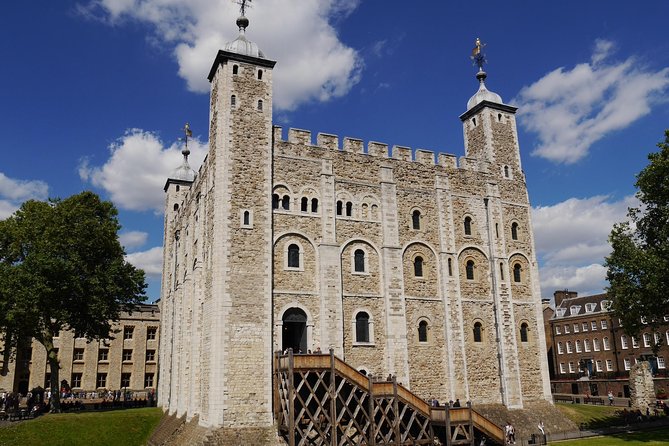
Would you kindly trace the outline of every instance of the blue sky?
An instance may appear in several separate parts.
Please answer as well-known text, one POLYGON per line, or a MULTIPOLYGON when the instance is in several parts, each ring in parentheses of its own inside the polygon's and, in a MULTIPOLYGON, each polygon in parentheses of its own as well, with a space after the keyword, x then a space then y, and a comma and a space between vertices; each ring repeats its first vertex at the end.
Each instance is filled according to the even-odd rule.
MULTIPOLYGON (((665 32, 669 3, 663 0, 633 1, 456 1, 405 2, 382 0, 256 0, 247 14, 251 22, 246 34, 276 63, 274 81, 276 124, 388 143, 463 155, 462 127, 458 117, 477 88, 470 52, 476 36, 486 42, 488 88, 502 96, 504 102, 517 106, 521 152, 531 199, 543 297, 557 289, 568 288, 585 295, 605 288, 603 260, 609 249, 606 239, 613 223, 624 219, 628 205, 634 205, 634 178, 669 125, 669 40, 665 32)), ((6 218, 27 198, 66 197, 89 188, 117 204, 123 228, 121 238, 132 262, 148 271, 150 301, 159 298, 162 236, 162 188, 169 172, 180 164, 179 130, 187 120, 194 131, 192 162, 197 165, 206 152, 208 116, 207 75, 217 49, 236 37, 237 8, 231 0, 39 0, 3 4, 0 32, 0 218, 6 218)))

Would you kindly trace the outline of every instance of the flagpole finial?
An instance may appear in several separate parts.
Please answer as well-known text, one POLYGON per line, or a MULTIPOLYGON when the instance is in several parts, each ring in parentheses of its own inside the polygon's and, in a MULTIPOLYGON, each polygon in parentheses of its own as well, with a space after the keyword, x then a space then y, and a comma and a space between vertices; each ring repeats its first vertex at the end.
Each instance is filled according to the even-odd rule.
POLYGON ((185 145, 183 151, 182 149, 182 153, 186 160, 191 151, 188 148, 188 138, 193 136, 192 135, 192 131, 188 122, 187 122, 184 127, 183 129, 184 133, 184 139, 185 145))

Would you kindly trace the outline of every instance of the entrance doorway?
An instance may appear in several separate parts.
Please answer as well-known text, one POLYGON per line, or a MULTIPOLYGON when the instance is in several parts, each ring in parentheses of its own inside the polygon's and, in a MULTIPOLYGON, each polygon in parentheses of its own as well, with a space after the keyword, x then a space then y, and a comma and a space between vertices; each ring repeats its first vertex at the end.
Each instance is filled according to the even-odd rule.
POLYGON ((307 352, 307 317, 305 312, 298 308, 289 308, 284 314, 282 319, 283 323, 282 332, 282 350, 285 351, 289 348, 292 348, 294 353, 300 352, 305 353, 307 352))

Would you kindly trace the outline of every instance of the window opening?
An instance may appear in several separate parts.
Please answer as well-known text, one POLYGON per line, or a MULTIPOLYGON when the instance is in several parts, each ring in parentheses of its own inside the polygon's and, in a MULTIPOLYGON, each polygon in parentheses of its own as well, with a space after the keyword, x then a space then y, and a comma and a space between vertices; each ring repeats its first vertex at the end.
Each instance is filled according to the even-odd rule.
POLYGON ((452 266, 452 260, 453 259, 449 258, 447 263, 448 265, 448 275, 451 276, 453 275, 452 266))
POLYGON ((503 263, 500 263, 499 268, 500 266, 500 278, 502 281, 506 279, 504 279, 504 274, 503 263))
POLYGON ((250 212, 248 211, 244 211, 243 216, 243 224, 246 226, 250 225, 250 212))
POLYGON ((315 213, 318 212, 318 199, 314 198, 311 201, 311 212, 315 213))
POLYGON ((474 280, 474 262, 473 260, 469 260, 466 264, 466 278, 469 280, 474 280))
POLYGON ((482 342, 482 325, 480 322, 476 322, 474 325, 473 331, 474 341, 478 343, 482 342))
POLYGON ((417 256, 414 260, 414 275, 417 277, 422 277, 423 275, 423 258, 419 256, 417 256))
POLYGON ((308 199, 307 197, 303 197, 301 200, 301 211, 303 212, 307 212, 308 208, 308 199))
POLYGON ((351 215, 352 217, 352 202, 347 202, 346 205, 346 216, 350 217, 351 215))
POLYGON ((233 107, 233 109, 236 105, 236 97, 237 96, 233 95, 231 97, 231 107, 233 107))
POLYGON ((521 282, 521 268, 522 268, 520 264, 515 264, 514 267, 513 278, 514 276, 514 282, 518 283, 521 282))
POLYGON ((364 312, 359 312, 356 316, 356 342, 369 342, 369 317, 368 313, 364 312))
POLYGON ((428 324, 427 321, 422 320, 424 321, 420 321, 418 328, 418 338, 419 342, 427 342, 428 338, 427 337, 428 324))
POLYGON ((285 210, 289 210, 290 208, 290 198, 288 195, 284 195, 281 201, 282 208, 285 210))
POLYGON ((300 257, 299 246, 295 244, 291 244, 288 248, 288 267, 295 268, 299 268, 300 264, 299 257, 300 257))
POLYGON ((258 80, 262 80, 263 72, 262 70, 258 70, 258 72, 257 76, 258 80))
POLYGON ((258 111, 262 111, 263 109, 263 102, 262 100, 258 100, 257 107, 258 111))
POLYGON ((414 210, 412 214, 412 223, 413 229, 417 229, 416 230, 420 229, 420 211, 418 210, 414 210))
POLYGON ((472 220, 471 217, 467 216, 464 220, 464 231, 465 235, 471 235, 471 224, 472 220))
POLYGON ((520 329, 520 334, 521 342, 528 342, 528 324, 526 323, 522 323, 520 329))
POLYGON ((239 69, 238 65, 233 65, 233 75, 237 75, 238 73, 238 67, 239 69))
POLYGON ((508 166, 504 166, 504 176, 507 178, 509 178, 510 174, 509 176, 509 168, 508 166))
POLYGON ((342 215, 343 209, 343 205, 342 201, 337 201, 336 206, 336 215, 342 215))
POLYGON ((357 249, 354 253, 354 271, 357 272, 364 272, 365 270, 365 252, 361 249, 357 249))
POLYGON ((513 224, 512 222, 511 231, 512 239, 514 240, 518 240, 518 223, 514 222, 513 224))
POLYGON ((278 194, 273 194, 272 199, 272 209, 278 209, 279 207, 280 198, 278 194))

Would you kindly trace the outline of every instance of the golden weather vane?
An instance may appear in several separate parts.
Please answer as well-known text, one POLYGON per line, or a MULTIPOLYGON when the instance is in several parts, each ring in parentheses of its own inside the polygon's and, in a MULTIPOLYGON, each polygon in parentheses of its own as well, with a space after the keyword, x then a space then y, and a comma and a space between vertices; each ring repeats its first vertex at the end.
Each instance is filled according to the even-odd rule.
POLYGON ((481 42, 480 38, 476 38, 474 49, 473 47, 471 58, 478 67, 480 71, 483 71, 483 66, 486 61, 483 52, 483 48, 486 44, 481 42))

